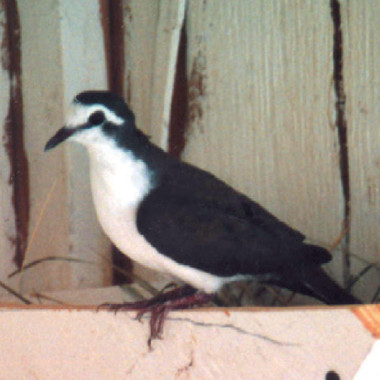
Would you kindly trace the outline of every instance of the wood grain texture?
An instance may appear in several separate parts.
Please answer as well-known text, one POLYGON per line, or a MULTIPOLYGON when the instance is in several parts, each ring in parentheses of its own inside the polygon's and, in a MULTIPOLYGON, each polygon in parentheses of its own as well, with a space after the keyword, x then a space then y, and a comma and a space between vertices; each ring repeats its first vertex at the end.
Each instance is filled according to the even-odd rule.
POLYGON ((190 2, 188 16, 188 38, 189 122, 186 145, 183 158, 210 170, 243 192, 260 202, 276 215, 304 233, 312 240, 328 246, 339 236, 342 222, 342 197, 336 132, 333 127, 332 84, 332 26, 328 1, 263 1, 257 0, 237 2, 223 1, 190 2))
MULTIPOLYGON (((342 1, 342 24, 344 47, 344 73, 346 93, 346 109, 348 124, 348 149, 350 168, 351 210, 352 216, 350 234, 350 246, 351 252, 370 262, 379 264, 380 260, 380 135, 379 131, 380 119, 380 47, 378 39, 379 34, 380 6, 379 2, 375 0, 368 1, 342 1)), ((379 271, 373 270, 358 283, 360 293, 367 299, 373 296, 380 283, 379 271)), ((364 266, 354 258, 352 262, 354 270, 364 266)))
POLYGON ((125 0, 123 4, 125 53, 125 86, 124 91, 126 99, 131 106, 136 116, 137 125, 146 132, 149 132, 149 127, 151 112, 151 93, 155 43, 155 30, 158 14, 158 10, 159 2, 147 0, 125 0))
POLYGON ((110 274, 110 268, 105 269, 104 262, 97 254, 107 253, 109 245, 97 223, 90 194, 88 177, 87 158, 84 151, 76 147, 70 148, 59 147, 54 152, 43 153, 44 146, 49 137, 64 124, 64 115, 67 106, 77 92, 89 88, 106 88, 105 65, 98 3, 91 1, 72 3, 46 0, 32 3, 21 0, 19 4, 22 35, 22 52, 24 115, 26 129, 26 147, 30 165, 30 195, 31 209, 30 230, 35 232, 33 240, 29 242, 26 263, 48 256, 69 256, 94 261, 96 266, 75 264, 64 262, 52 262, 39 265, 25 273, 23 277, 23 291, 34 290, 63 289, 103 285, 110 274), (41 210, 45 207, 46 197, 56 183, 46 206, 46 210, 41 216, 41 210))
POLYGON ((166 0, 158 2, 154 2, 147 0, 129 0, 124 2, 124 12, 126 69, 125 94, 136 115, 137 125, 152 137, 154 142, 166 149, 168 142, 168 129, 175 71, 180 31, 183 22, 185 9, 185 0, 166 0))
POLYGON ((167 0, 160 1, 159 12, 155 34, 156 39, 155 44, 153 74, 153 79, 151 93, 152 102, 151 107, 151 116, 149 126, 149 130, 153 140, 167 151, 168 147, 168 140, 170 111, 172 102, 173 88, 179 43, 179 38, 184 19, 185 11, 185 0, 167 0))
MULTIPOLYGON (((58 151, 54 154, 48 156, 43 153, 44 144, 63 121, 62 110, 63 106, 62 95, 62 74, 60 60, 60 40, 58 7, 55 1, 30 2, 22 0, 18 2, 22 37, 21 45, 22 51, 22 88, 24 113, 26 152, 30 163, 29 170, 30 206, 30 230, 34 236, 33 240, 29 240, 25 259, 25 263, 47 256, 67 256, 69 247, 68 242, 68 216, 66 206, 67 197, 64 174, 65 170, 63 150, 58 151), (39 214, 44 205, 48 193, 56 178, 58 178, 57 186, 40 223, 39 214)), ((42 264, 18 277, 23 282, 20 291, 25 291, 64 288, 69 288, 70 282, 70 265, 58 262, 53 264, 42 264)))
MULTIPOLYGON (((0 252, 3 252, 0 256, 0 280, 6 282, 8 274, 16 268, 13 258, 15 254, 16 242, 16 223, 15 212, 13 202, 13 184, 11 174, 12 173, 8 147, 9 141, 9 137, 6 130, 6 125, 9 121, 8 116, 10 105, 10 93, 11 79, 9 75, 9 53, 7 43, 7 23, 4 5, 0 1, 0 136, 1 140, 0 149, 0 160, 1 164, 0 177, 0 252)), ((3 294, 3 289, 1 289, 0 294, 3 294)))

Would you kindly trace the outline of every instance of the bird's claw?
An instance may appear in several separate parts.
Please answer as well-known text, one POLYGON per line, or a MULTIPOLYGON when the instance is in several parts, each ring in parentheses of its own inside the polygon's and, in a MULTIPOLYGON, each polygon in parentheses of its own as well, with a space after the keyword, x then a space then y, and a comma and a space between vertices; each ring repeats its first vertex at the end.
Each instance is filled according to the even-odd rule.
POLYGON ((137 311, 135 319, 141 323, 142 318, 147 312, 151 312, 150 323, 150 335, 148 341, 149 348, 151 348, 152 339, 162 339, 162 334, 165 320, 169 311, 173 310, 184 309, 197 305, 204 304, 211 300, 212 295, 195 291, 194 289, 187 287, 183 287, 172 290, 165 293, 161 293, 149 300, 117 304, 107 303, 102 304, 97 307, 97 311, 102 308, 104 308, 115 312, 115 314, 119 311, 129 311, 133 310, 137 311))

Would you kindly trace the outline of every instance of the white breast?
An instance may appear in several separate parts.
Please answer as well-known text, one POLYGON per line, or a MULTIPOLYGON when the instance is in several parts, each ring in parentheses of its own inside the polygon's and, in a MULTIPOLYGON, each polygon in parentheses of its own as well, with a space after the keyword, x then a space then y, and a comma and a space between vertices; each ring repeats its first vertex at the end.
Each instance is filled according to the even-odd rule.
POLYGON ((197 288, 209 292, 216 292, 223 284, 231 279, 217 277, 181 264, 161 254, 138 232, 136 224, 136 214, 138 205, 151 188, 151 173, 144 162, 135 158, 132 153, 125 152, 117 149, 113 146, 112 153, 89 150, 91 171, 91 184, 96 211, 100 223, 105 232, 118 249, 135 261, 145 266, 163 273, 168 273, 197 288))

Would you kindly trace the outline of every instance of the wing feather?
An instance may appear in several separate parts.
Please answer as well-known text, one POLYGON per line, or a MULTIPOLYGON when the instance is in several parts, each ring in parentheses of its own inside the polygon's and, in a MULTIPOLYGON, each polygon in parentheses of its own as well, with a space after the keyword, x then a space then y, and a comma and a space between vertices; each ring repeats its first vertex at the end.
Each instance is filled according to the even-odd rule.
POLYGON ((172 170, 142 202, 137 213, 137 226, 140 233, 162 253, 180 263, 194 267, 219 276, 231 276, 237 274, 249 274, 256 275, 281 271, 285 268, 308 264, 320 264, 329 260, 330 256, 326 253, 315 252, 303 243, 304 236, 280 221, 259 205, 208 173, 199 170, 187 165, 185 171, 182 164, 176 171, 172 170))

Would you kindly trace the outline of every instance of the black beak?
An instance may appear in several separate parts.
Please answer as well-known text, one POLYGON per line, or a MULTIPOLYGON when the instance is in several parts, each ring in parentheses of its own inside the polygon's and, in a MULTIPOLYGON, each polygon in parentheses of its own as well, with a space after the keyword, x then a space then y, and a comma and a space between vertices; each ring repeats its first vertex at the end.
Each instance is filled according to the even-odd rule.
POLYGON ((76 130, 77 129, 73 128, 62 127, 62 128, 58 130, 54 136, 49 139, 45 146, 44 151, 47 151, 55 147, 64 141, 72 135, 76 130))

